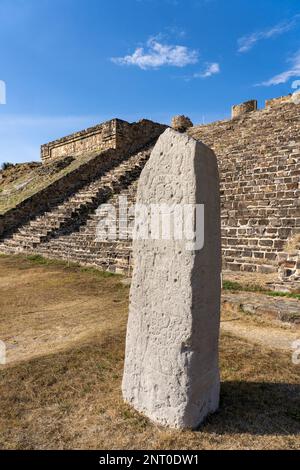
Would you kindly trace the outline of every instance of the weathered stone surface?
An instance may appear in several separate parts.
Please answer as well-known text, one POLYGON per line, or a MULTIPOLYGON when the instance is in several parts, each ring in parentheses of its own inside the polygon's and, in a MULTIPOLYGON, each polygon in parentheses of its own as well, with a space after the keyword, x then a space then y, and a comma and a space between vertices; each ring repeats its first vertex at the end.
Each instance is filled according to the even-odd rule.
POLYGON ((205 241, 203 250, 187 251, 186 240, 133 240, 134 269, 131 292, 123 386, 123 395, 125 400, 158 424, 181 428, 196 428, 207 415, 218 408, 220 384, 218 362, 218 346, 220 315, 221 265, 220 210, 218 169, 214 153, 205 145, 169 128, 159 139, 139 180, 137 199, 137 204, 205 204, 205 241))
POLYGON ((193 127, 193 124, 191 120, 187 117, 183 115, 177 115, 179 116, 174 116, 172 119, 171 127, 179 132, 185 132, 188 128, 193 127))
MULTIPOLYGON (((245 114, 238 119, 217 122, 188 129, 188 134, 200 140, 213 149, 218 159, 221 178, 221 202, 223 261, 223 267, 227 270, 257 273, 265 272, 265 265, 276 274, 284 258, 289 257, 285 248, 288 241, 300 233, 299 201, 300 197, 299 177, 300 173, 300 106, 287 99, 281 98, 275 101, 276 105, 245 114)), ((293 278, 297 268, 294 262, 291 272, 287 265, 284 272, 293 278)), ((291 282, 289 277, 285 277, 287 284, 291 282)))
POLYGON ((272 108, 272 107, 292 102, 292 94, 288 94, 290 95, 287 95, 271 99, 270 100, 266 100, 265 104, 266 108, 272 108))
POLYGON ((249 101, 236 105, 235 104, 232 108, 232 118, 235 118, 249 112, 256 111, 257 109, 257 101, 255 100, 249 100, 249 101))
POLYGON ((142 143, 146 143, 150 140, 158 136, 167 127, 160 124, 147 120, 142 120, 138 122, 132 123, 117 119, 112 120, 56 140, 48 143, 41 146, 41 159, 43 163, 48 163, 54 160, 63 158, 67 156, 77 157, 85 153, 92 152, 102 152, 109 149, 113 149, 122 150, 126 152, 133 149, 137 142, 142 143))
POLYGON ((273 320, 288 322, 294 325, 300 325, 300 301, 296 299, 277 297, 273 297, 259 293, 245 292, 233 292, 223 291, 222 296, 222 307, 226 309, 227 305, 231 311, 236 311, 237 314, 240 314, 241 310, 246 314, 260 316, 264 318, 269 318, 273 320))

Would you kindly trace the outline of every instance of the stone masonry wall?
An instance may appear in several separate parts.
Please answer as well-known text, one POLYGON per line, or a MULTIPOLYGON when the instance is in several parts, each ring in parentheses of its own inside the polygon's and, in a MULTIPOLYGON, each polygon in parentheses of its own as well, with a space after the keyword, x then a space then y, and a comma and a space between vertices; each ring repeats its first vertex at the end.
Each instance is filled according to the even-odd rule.
POLYGON ((76 156, 82 154, 83 152, 100 151, 106 150, 109 148, 116 148, 116 133, 117 121, 116 119, 70 135, 41 146, 41 159, 44 164, 54 160, 68 156, 76 156))
POLYGON ((94 151, 101 152, 110 148, 124 150, 130 150, 130 147, 137 141, 151 133, 161 125, 148 120, 142 120, 136 123, 130 123, 117 119, 112 120, 70 135, 41 146, 41 158, 43 163, 48 163, 67 156, 77 157, 85 153, 94 151))
MULTIPOLYGON (((285 97, 269 101, 265 109, 248 113, 231 120, 218 122, 193 128, 188 133, 201 140, 215 151, 219 162, 221 181, 222 220, 223 238, 223 267, 227 269, 254 272, 277 272, 280 263, 291 258, 286 248, 288 244, 300 231, 300 105, 295 105, 289 97, 285 97)), ((299 278, 299 250, 295 255, 295 261, 292 268, 289 260, 290 274, 299 278)))

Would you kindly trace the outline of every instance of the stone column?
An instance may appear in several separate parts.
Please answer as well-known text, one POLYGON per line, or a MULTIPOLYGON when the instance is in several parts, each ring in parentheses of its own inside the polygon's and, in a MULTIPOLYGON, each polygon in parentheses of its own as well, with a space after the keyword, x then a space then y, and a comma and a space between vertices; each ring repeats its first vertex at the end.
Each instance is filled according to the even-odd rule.
MULTIPOLYGON (((220 383, 218 361, 218 348, 220 317, 221 271, 221 243, 219 181, 217 162, 213 151, 200 142, 168 128, 160 137, 140 177, 137 196, 137 204, 166 204, 173 216, 178 207, 193 207, 197 204, 204 204, 204 245, 202 249, 193 249, 185 238, 175 237, 171 239, 134 239, 133 246, 134 267, 130 298, 130 306, 127 336, 125 367, 122 388, 125 401, 156 423, 177 428, 197 428, 208 414, 216 411, 219 405, 220 383)), ((140 217, 136 218, 136 232, 141 234, 140 217)))

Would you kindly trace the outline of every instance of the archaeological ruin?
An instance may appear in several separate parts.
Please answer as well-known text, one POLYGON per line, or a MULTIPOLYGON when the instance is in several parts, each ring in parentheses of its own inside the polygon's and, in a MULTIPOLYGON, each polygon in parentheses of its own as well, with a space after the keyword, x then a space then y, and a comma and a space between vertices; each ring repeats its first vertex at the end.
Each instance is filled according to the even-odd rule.
MULTIPOLYGON (((97 240, 98 208, 105 203, 117 204, 119 196, 127 196, 129 203, 134 203, 139 177, 159 136, 164 132, 167 126, 145 120, 131 124, 117 119, 108 122, 41 146, 41 165, 28 168, 21 179, 6 185, 0 193, 0 253, 35 253, 46 257, 68 260, 114 272, 120 272, 131 275, 132 267, 132 244, 130 236, 131 223, 128 227, 128 239, 106 240, 97 240)), ((221 216, 222 225, 223 269, 233 272, 268 274, 273 275, 277 290, 300 289, 300 201, 299 197, 300 153, 300 106, 294 102, 292 95, 267 101, 264 109, 257 109, 257 102, 253 100, 233 107, 231 119, 203 125, 193 125, 189 119, 175 121, 178 128, 210 147, 216 154, 220 170, 221 216)), ((4 170, 1 174, 0 184, 5 183, 6 174, 4 170)))

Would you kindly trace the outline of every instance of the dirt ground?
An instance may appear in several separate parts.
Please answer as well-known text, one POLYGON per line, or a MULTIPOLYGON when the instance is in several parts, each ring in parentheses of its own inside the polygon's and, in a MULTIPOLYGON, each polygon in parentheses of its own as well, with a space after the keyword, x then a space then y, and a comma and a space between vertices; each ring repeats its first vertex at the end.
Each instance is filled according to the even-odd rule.
POLYGON ((300 365, 293 365, 288 349, 287 335, 296 334, 283 328, 260 324, 248 318, 235 320, 236 313, 226 312, 223 317, 220 350, 222 381, 221 405, 219 412, 209 417, 197 432, 168 430, 154 425, 124 404, 120 392, 123 364, 129 288, 123 284, 121 276, 111 276, 94 270, 26 258, 0 256, 0 338, 7 346, 7 365, 0 366, 0 449, 9 449, 295 449, 300 448, 300 365), (273 335, 277 336, 275 342, 262 340, 273 335))

